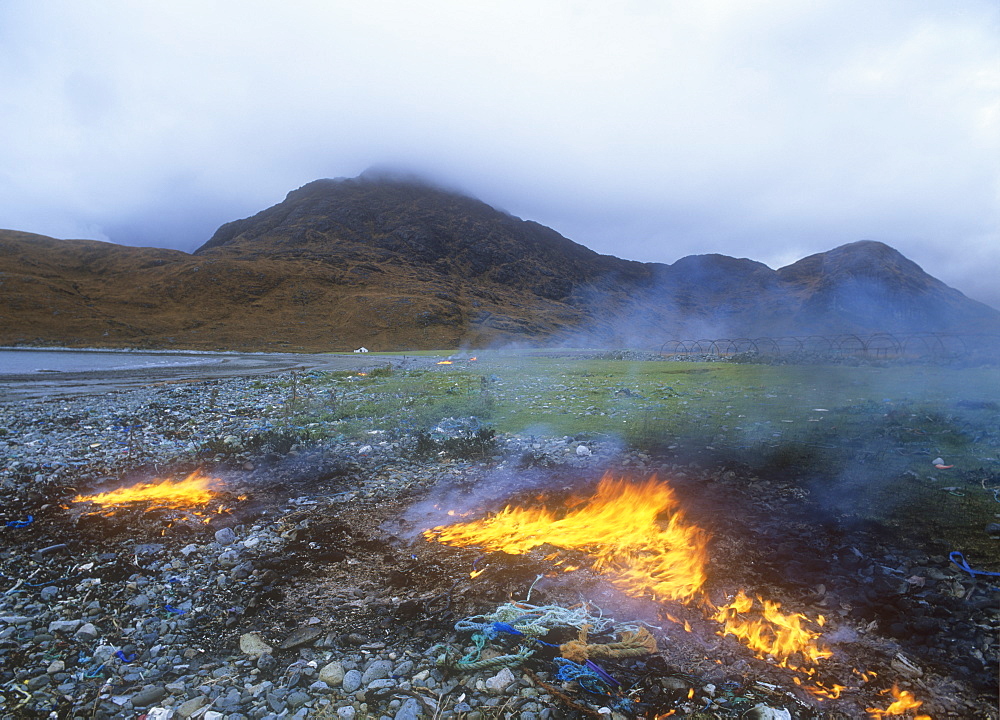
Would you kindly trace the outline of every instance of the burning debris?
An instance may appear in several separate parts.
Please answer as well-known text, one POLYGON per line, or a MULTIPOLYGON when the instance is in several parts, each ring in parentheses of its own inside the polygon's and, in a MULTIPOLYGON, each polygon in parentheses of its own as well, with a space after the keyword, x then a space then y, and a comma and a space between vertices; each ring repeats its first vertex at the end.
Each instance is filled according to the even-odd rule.
MULTIPOLYGON (((836 699, 850 687, 817 678, 816 664, 835 655, 820 639, 827 620, 821 614, 814 622, 800 612, 782 612, 781 603, 757 596, 755 601, 740 589, 726 605, 714 606, 705 591, 709 535, 686 519, 671 487, 654 476, 642 483, 605 475, 590 498, 572 497, 555 509, 548 508, 544 495, 531 508, 508 505, 493 515, 425 530, 424 538, 451 545, 521 556, 546 545, 556 549, 544 558, 555 568, 566 563, 565 552, 576 551, 588 559, 590 569, 606 576, 613 585, 630 596, 699 606, 707 619, 721 626, 715 633, 734 637, 757 656, 793 673, 793 682, 817 701, 836 699)), ((451 665, 460 669, 480 669, 490 662, 478 659, 486 641, 508 632, 525 642, 516 653, 497 656, 498 665, 519 665, 541 648, 558 648, 561 662, 591 662, 591 657, 616 655, 601 649, 623 650, 619 658, 656 653, 656 640, 644 626, 623 633, 618 640, 588 645, 588 633, 597 621, 574 616, 579 638, 569 641, 558 639, 558 622, 550 628, 537 626, 536 614, 551 615, 553 610, 515 603, 502 607, 492 617, 479 617, 456 626, 457 630, 477 629, 473 639, 478 650, 451 665)), ((867 710, 876 719, 921 707, 910 692, 892 689, 895 700, 885 711, 867 710)), ((671 613, 662 610, 661 616, 681 624, 671 613)), ((867 683, 876 674, 857 673, 867 683)), ((483 571, 473 570, 470 576, 473 580, 483 571)), ((686 631, 691 632, 690 622, 682 621, 686 631)), ((571 564, 562 570, 576 570, 571 564)))
MULTIPOLYGON (((884 692, 883 694, 891 694, 894 700, 884 711, 876 708, 867 708, 866 710, 874 720, 878 720, 892 716, 902 716, 918 709, 924 704, 915 699, 912 693, 906 690, 900 690, 896 684, 891 689, 884 692)), ((914 714, 912 720, 932 720, 930 716, 925 714, 914 714)))
POLYGON ((135 485, 93 495, 78 495, 72 499, 72 503, 88 503, 98 506, 103 514, 112 515, 118 508, 142 504, 147 510, 204 507, 217 496, 221 480, 204 475, 199 471, 195 471, 182 480, 173 481, 168 479, 157 482, 140 483, 135 485))
POLYGON ((590 557, 593 569, 606 572, 617 587, 632 595, 687 602, 696 596, 704 582, 708 536, 699 528, 686 522, 671 488, 653 478, 641 485, 607 476, 602 480, 592 498, 571 498, 559 512, 542 506, 530 508, 507 507, 495 515, 480 520, 433 528, 425 532, 426 538, 454 546, 474 546, 510 554, 523 554, 546 544, 562 550, 582 550, 590 557))
MULTIPOLYGON (((816 642, 821 633, 807 628, 808 618, 800 613, 781 613, 781 603, 756 598, 760 608, 757 620, 747 617, 755 607, 755 602, 740 590, 732 602, 718 609, 712 618, 723 626, 720 634, 734 636, 762 658, 772 657, 778 659, 780 666, 799 669, 793 657, 800 657, 805 664, 815 664, 825 658, 831 657, 833 653, 816 642)), ((826 623, 824 617, 820 615, 815 624, 821 627, 826 623)))
POLYGON ((136 537, 146 535, 190 534, 196 526, 212 523, 213 519, 231 515, 237 505, 248 497, 227 491, 222 480, 197 470, 182 479, 157 479, 90 495, 78 494, 71 501, 78 529, 92 531, 106 538, 127 531, 136 537))

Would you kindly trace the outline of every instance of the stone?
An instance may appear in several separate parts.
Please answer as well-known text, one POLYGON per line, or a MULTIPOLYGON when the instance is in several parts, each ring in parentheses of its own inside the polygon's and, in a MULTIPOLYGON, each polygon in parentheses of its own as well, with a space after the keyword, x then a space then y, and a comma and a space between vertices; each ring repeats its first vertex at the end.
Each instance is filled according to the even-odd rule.
POLYGON ((86 642, 92 641, 97 639, 99 632, 93 623, 85 623, 76 630, 74 637, 79 640, 86 642))
POLYGON ((207 702, 207 698, 203 695, 199 695, 182 703, 176 707, 176 712, 180 718, 188 718, 203 706, 207 702))
POLYGON ((1000 536, 1000 523, 991 523, 987 525, 985 529, 987 533, 992 536, 1000 536))
POLYGON ((325 683, 330 687, 337 687, 341 685, 345 676, 345 670, 342 664, 338 661, 333 661, 324 666, 319 672, 318 679, 325 683))
POLYGON ((512 671, 508 668, 504 666, 499 673, 485 680, 484 684, 486 689, 492 694, 502 694, 508 687, 514 683, 516 679, 512 671))
POLYGON ((93 657, 95 661, 102 663, 109 661, 115 654, 118 649, 116 646, 102 644, 97 646, 93 651, 93 657))
POLYGON ((43 588, 40 592, 40 596, 42 600, 47 602, 53 600, 59 593, 59 588, 55 586, 51 585, 43 588))
POLYGON ((150 685, 142 689, 130 698, 134 707, 145 707, 154 703, 163 698, 167 692, 164 686, 150 685))
POLYGON ((279 645, 279 649, 285 650, 304 645, 314 640, 322 634, 323 630, 319 626, 313 625, 309 625, 300 627, 290 633, 279 645))
POLYGON ((150 603, 149 597, 145 594, 140 594, 128 600, 127 605, 134 607, 141 610, 147 608, 150 603))
POLYGON ((342 685, 343 691, 347 694, 355 692, 362 686, 362 673, 357 670, 350 670, 343 676, 342 685))
POLYGON ((362 684, 367 686, 373 681, 388 678, 392 672, 393 666, 391 662, 383 660, 376 660, 369 665, 362 675, 362 684))
POLYGON ((663 689, 671 691, 687 691, 691 686, 689 682, 676 677, 667 677, 660 679, 659 683, 663 689))
POLYGON ((252 657, 258 658, 264 654, 269 654, 273 651, 273 647, 268 644, 255 632, 249 632, 240 636, 239 644, 241 652, 252 657))
POLYGON ((33 618, 28 616, 16 615, 8 615, 4 616, 0 616, 0 622, 12 625, 30 624, 33 618))
POLYGON ((356 715, 356 711, 354 707, 350 706, 346 706, 337 709, 337 716, 342 720, 354 720, 356 715))
POLYGON ((49 623, 48 628, 48 633, 71 633, 76 631, 83 622, 80 620, 57 620, 49 623))
POLYGON ((233 579, 238 580, 243 580, 249 577, 253 572, 254 568, 252 562, 243 562, 236 566, 230 573, 233 579))
POLYGON ((224 546, 229 546, 236 542, 237 538, 235 533, 230 527, 225 527, 215 532, 215 541, 224 546))
POLYGON ((61 660, 54 660, 48 667, 46 672, 50 675, 65 671, 65 662, 61 660))
POLYGON ((284 714, 286 704, 284 700, 273 693, 268 693, 266 696, 267 705, 276 713, 280 713, 284 714))
POLYGON ((575 452, 578 457, 588 457, 592 455, 592 451, 587 446, 583 445, 578 445, 575 452))
POLYGON ((377 693, 381 691, 389 690, 396 687, 396 681, 391 678, 372 680, 370 683, 366 685, 366 689, 377 693))
POLYGON ((33 692, 47 686, 52 682, 52 678, 47 674, 42 674, 31 678, 25 682, 25 686, 28 691, 33 692))
POLYGON ((257 659, 256 666, 262 673, 269 674, 274 671, 277 665, 277 662, 271 653, 265 652, 260 655, 257 659))
POLYGON ((399 709, 395 714, 393 720, 418 720, 422 714, 422 709, 420 703, 414 698, 409 698, 403 702, 399 709))

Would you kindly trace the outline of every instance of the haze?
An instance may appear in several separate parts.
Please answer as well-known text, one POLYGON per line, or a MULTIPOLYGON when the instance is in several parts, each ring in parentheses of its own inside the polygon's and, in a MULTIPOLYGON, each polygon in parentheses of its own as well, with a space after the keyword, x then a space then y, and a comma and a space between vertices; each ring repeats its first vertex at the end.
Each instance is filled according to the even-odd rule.
POLYGON ((1000 308, 1000 222, 1000 7, 993 1, 728 0, 627 2, 150 2, 6 0, 0 7, 0 226, 49 235, 195 250, 223 223, 277 204, 288 191, 320 177, 352 177, 373 166, 415 173, 480 198, 493 206, 546 225, 602 253, 643 261, 672 262, 689 254, 720 253, 759 260, 774 268, 860 238, 887 242, 937 277, 973 298, 1000 308))

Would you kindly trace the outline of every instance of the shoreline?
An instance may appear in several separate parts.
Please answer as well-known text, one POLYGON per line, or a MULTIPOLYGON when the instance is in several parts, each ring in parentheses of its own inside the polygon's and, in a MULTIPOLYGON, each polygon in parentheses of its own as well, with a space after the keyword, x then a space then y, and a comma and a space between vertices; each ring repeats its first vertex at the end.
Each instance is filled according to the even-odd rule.
POLYGON ((379 362, 396 364, 402 359, 392 356, 381 356, 376 360, 366 355, 290 354, 246 354, 226 353, 221 362, 210 364, 59 372, 52 371, 5 375, 0 375, 0 403, 55 397, 96 395, 170 383, 188 383, 291 372, 359 370, 379 362))

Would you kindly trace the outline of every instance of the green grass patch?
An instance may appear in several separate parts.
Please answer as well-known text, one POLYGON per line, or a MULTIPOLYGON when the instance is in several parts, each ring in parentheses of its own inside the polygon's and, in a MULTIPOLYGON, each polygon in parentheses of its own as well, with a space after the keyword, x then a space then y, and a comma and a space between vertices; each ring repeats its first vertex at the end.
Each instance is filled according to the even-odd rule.
POLYGON ((613 437, 634 448, 671 455, 743 462, 756 472, 803 485, 831 513, 850 514, 894 526, 923 528, 962 547, 995 553, 982 529, 1000 510, 989 488, 1000 486, 1000 373, 996 368, 792 366, 716 363, 640 362, 575 355, 537 357, 523 353, 482 357, 475 363, 358 373, 308 373, 285 385, 284 391, 295 396, 286 421, 311 433, 363 437, 371 433, 427 433, 445 419, 474 417, 495 431, 550 436, 613 437), (955 468, 939 470, 931 461, 939 457, 955 468))

